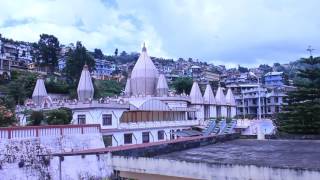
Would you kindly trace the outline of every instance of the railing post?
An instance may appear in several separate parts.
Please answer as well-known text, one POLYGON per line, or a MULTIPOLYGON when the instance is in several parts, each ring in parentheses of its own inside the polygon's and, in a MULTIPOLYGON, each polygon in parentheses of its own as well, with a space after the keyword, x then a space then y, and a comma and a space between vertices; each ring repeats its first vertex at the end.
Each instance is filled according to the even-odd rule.
POLYGON ((84 134, 84 129, 83 128, 85 127, 81 126, 81 134, 84 134))
POLYGON ((9 129, 8 132, 8 139, 11 139, 11 129, 9 129))
POLYGON ((39 137, 39 131, 38 133, 39 128, 36 128, 36 137, 39 137))
POLYGON ((63 133, 63 129, 64 128, 60 127, 60 134, 62 137, 63 133))

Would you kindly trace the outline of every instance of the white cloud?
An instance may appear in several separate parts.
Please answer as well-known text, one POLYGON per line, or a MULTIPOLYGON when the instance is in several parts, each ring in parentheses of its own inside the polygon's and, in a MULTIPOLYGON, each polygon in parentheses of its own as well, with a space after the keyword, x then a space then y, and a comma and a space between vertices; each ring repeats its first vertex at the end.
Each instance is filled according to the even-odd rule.
POLYGON ((317 8, 320 4, 317 0, 310 0, 306 3, 298 0, 227 0, 223 1, 213 0, 156 0, 152 1, 142 0, 134 0, 130 1, 118 0, 116 6, 96 0, 70 0, 66 1, 62 0, 51 1, 35 0, 16 1, 12 0, 1 2, 0 10, 0 33, 7 37, 19 40, 37 41, 40 33, 47 33, 56 35, 62 43, 70 43, 79 40, 89 49, 100 48, 107 54, 112 54, 115 48, 128 51, 140 51, 141 44, 145 41, 152 56, 193 58, 230 66, 234 66, 238 64, 252 66, 262 63, 270 64, 276 61, 285 62, 297 59, 305 53, 305 49, 310 43, 317 48, 320 37, 318 31, 320 14, 317 8))

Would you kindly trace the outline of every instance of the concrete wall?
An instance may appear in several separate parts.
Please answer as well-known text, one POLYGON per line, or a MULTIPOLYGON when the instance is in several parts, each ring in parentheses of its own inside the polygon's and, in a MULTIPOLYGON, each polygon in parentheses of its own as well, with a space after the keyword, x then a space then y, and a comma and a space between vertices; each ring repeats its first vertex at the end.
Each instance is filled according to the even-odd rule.
MULTIPOLYGON (((48 137, 29 138, 19 139, 1 139, 0 144, 0 179, 10 180, 13 179, 21 180, 30 179, 54 179, 58 179, 59 169, 59 163, 58 158, 51 158, 47 156, 40 156, 43 155, 49 155, 53 153, 75 151, 96 148, 103 148, 104 144, 100 133, 93 133, 91 134, 85 134, 67 135, 55 137, 54 136, 48 137)), ((63 179, 77 180, 80 177, 89 176, 87 177, 96 176, 101 176, 105 177, 111 175, 111 169, 108 168, 101 170, 100 166, 104 164, 104 161, 97 161, 97 157, 95 156, 88 157, 84 159, 80 156, 68 157, 64 162, 63 179)))
POLYGON ((155 174, 165 176, 173 176, 183 178, 203 179, 214 180, 223 180, 227 179, 240 180, 248 180, 252 179, 267 180, 282 180, 286 179, 295 180, 318 180, 320 176, 320 172, 316 171, 302 170, 286 169, 266 167, 261 167, 250 165, 215 164, 196 163, 181 161, 177 161, 173 160, 152 158, 140 157, 134 157, 114 156, 112 161, 114 168, 120 171, 127 171, 142 174, 155 174))

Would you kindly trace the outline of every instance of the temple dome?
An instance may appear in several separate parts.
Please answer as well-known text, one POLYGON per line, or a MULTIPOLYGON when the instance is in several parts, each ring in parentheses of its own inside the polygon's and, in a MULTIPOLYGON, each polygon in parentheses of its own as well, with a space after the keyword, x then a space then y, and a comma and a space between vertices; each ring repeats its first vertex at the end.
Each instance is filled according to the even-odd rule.
POLYGON ((77 91, 78 95, 78 100, 81 101, 85 101, 93 98, 94 90, 94 89, 90 73, 87 65, 84 65, 83 69, 81 73, 80 79, 78 85, 77 91))
POLYGON ((216 97, 215 97, 217 105, 226 105, 226 98, 221 87, 218 87, 216 94, 216 97))
POLYGON ((35 104, 40 105, 41 105, 44 99, 48 97, 48 96, 44 83, 44 79, 40 76, 39 76, 36 82, 36 83, 32 96, 32 100, 35 104))
POLYGON ((161 74, 158 80, 156 89, 157 93, 157 96, 167 96, 168 94, 168 90, 169 90, 167 82, 165 77, 164 74, 161 74))
POLYGON ((145 44, 140 55, 132 71, 131 76, 131 85, 130 89, 132 95, 155 95, 156 93, 156 87, 159 75, 158 71, 154 64, 148 55, 147 51, 145 44))
POLYGON ((203 98, 204 99, 204 103, 207 104, 216 104, 216 100, 215 99, 214 94, 210 85, 211 84, 207 84, 203 98))
POLYGON ((198 83, 195 81, 192 86, 190 93, 191 103, 194 104, 203 104, 203 99, 198 83))
POLYGON ((236 104, 234 96, 230 88, 229 88, 226 95, 226 104, 231 106, 235 106, 236 104))

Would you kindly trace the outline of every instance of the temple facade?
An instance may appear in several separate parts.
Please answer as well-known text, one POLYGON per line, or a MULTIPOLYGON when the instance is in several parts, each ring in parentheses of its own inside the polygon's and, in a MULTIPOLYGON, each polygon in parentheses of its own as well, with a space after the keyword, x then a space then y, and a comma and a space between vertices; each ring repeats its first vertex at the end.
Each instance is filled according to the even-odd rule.
MULTIPOLYGON (((24 107, 19 107, 17 110, 21 125, 27 125, 27 115, 23 114, 24 110, 45 110, 56 109, 62 107, 66 107, 71 109, 73 114, 72 124, 100 124, 105 141, 107 146, 116 146, 126 144, 135 144, 152 142, 173 139, 178 137, 177 132, 184 132, 190 135, 202 135, 201 130, 195 131, 194 128, 205 128, 209 120, 216 119, 222 120, 231 119, 236 115, 236 104, 231 90, 227 90, 226 95, 223 88, 219 87, 214 95, 211 85, 207 85, 203 95, 197 82, 194 82, 191 90, 190 95, 169 93, 169 88, 165 76, 160 74, 147 53, 147 48, 144 46, 140 55, 132 71, 131 77, 127 79, 127 81, 124 91, 124 95, 116 98, 102 98, 98 100, 93 100, 94 89, 90 73, 86 64, 83 68, 77 89, 78 99, 72 100, 51 99, 47 94, 43 79, 40 76, 37 81, 32 99, 28 100, 24 107)), ((221 127, 217 133, 225 133, 221 127)))

